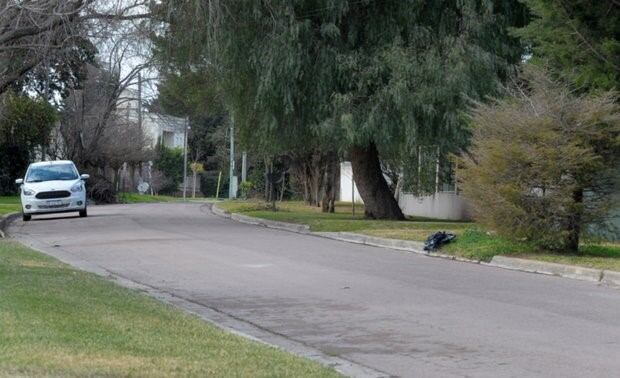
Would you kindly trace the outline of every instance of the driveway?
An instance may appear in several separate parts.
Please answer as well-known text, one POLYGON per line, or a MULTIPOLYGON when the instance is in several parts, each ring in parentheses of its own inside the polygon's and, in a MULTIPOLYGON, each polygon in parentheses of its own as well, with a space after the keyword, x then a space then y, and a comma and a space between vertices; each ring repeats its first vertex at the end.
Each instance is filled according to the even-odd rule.
POLYGON ((94 264, 114 274, 207 307, 272 334, 393 376, 423 377, 610 377, 620 373, 620 291, 592 283, 512 271, 421 256, 409 253, 347 243, 242 224, 212 215, 205 203, 167 203, 91 207, 86 219, 67 216, 36 218, 27 224, 16 220, 8 230, 13 237, 52 254, 60 252, 94 264))

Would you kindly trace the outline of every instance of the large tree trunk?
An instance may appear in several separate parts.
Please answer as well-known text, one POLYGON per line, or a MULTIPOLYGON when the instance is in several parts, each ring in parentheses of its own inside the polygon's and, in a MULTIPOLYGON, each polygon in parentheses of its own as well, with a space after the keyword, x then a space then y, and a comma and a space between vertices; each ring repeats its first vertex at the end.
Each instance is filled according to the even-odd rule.
POLYGON ((388 219, 401 220, 405 218, 386 181, 382 172, 377 149, 373 142, 366 146, 354 146, 350 151, 353 174, 354 179, 365 206, 365 215, 370 218, 379 219, 388 219))
POLYGON ((574 213, 571 215, 567 225, 567 235, 566 239, 565 246, 568 252, 577 253, 579 252, 579 242, 581 230, 581 219, 583 199, 583 190, 579 189, 573 193, 574 209, 574 213))
POLYGON ((333 152, 329 152, 327 155, 327 159, 325 169, 324 190, 321 202, 322 208, 322 212, 334 213, 335 211, 336 192, 339 186, 338 184, 339 178, 339 171, 338 169, 339 161, 337 153, 333 152))

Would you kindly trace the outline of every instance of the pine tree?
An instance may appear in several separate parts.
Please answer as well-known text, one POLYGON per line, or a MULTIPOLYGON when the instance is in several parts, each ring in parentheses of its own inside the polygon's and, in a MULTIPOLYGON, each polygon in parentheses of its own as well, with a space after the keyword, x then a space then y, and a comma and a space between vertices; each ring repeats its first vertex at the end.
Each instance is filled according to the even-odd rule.
POLYGON ((533 15, 533 20, 526 27, 517 30, 515 34, 523 38, 530 46, 533 63, 544 66, 552 70, 556 77, 566 80, 583 91, 594 90, 608 90, 620 88, 620 2, 616 0, 523 0, 533 15))

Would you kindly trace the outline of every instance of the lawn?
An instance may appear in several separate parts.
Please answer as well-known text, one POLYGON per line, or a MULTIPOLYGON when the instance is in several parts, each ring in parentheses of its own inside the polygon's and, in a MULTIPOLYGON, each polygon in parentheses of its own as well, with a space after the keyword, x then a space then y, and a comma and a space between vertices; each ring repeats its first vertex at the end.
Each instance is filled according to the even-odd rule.
POLYGON ((17 212, 21 211, 20 206, 20 200, 18 196, 0 196, 0 216, 8 213, 17 212))
POLYGON ((351 203, 339 203, 334 214, 322 213, 319 208, 309 207, 300 202, 284 202, 278 204, 278 211, 274 212, 268 209, 264 203, 248 201, 226 201, 217 205, 225 210, 261 218, 309 225, 312 231, 352 232, 381 237, 417 241, 424 241, 429 234, 438 231, 448 231, 456 234, 458 239, 440 249, 442 253, 488 262, 496 255, 502 255, 596 268, 620 271, 620 244, 612 243, 585 244, 581 246, 579 255, 550 253, 539 249, 525 241, 514 241, 486 231, 474 223, 445 221, 421 218, 411 218, 405 221, 388 221, 363 219, 363 206, 357 205, 356 215, 352 216, 351 203))
POLYGON ((182 198, 170 196, 162 195, 151 195, 135 193, 122 192, 117 194, 118 202, 127 204, 142 203, 172 202, 181 200, 182 198))
POLYGON ((76 270, 51 258, 26 248, 15 242, 0 239, 0 376, 134 376, 301 377, 334 377, 339 376, 332 370, 273 348, 238 337, 210 325, 194 317, 132 290, 126 289, 95 275, 76 270))
POLYGON ((363 205, 356 204, 356 216, 352 214, 352 203, 337 203, 335 214, 322 213, 320 208, 307 206, 301 202, 284 202, 276 204, 278 211, 274 212, 268 208, 264 203, 251 201, 225 201, 217 205, 228 212, 238 213, 261 218, 286 222, 306 224, 310 226, 311 230, 317 232, 353 232, 376 236, 417 241, 423 241, 431 233, 439 230, 452 232, 460 234, 473 224, 466 222, 456 222, 419 218, 411 218, 405 221, 386 221, 365 219, 363 215, 363 205))

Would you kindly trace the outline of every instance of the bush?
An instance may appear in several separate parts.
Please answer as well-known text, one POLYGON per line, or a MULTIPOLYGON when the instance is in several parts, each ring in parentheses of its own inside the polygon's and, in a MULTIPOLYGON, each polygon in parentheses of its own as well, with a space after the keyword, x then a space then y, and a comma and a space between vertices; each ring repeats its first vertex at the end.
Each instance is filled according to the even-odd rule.
MULTIPOLYGON (((183 182, 183 151, 180 149, 171 149, 161 145, 157 147, 157 155, 154 164, 154 168, 163 174, 165 178, 161 183, 161 186, 158 191, 161 194, 173 195, 177 193, 179 185, 183 182)), ((187 172, 190 172, 189 166, 188 168, 187 172)))
MULTIPOLYGON (((202 194, 206 197, 215 197, 217 189, 217 185, 219 173, 219 171, 206 171, 200 175, 200 187, 202 194)), ((219 198, 226 198, 228 195, 228 189, 229 183, 228 176, 223 173, 221 179, 220 185, 219 198)))
POLYGON ((106 203, 116 203, 116 192, 113 183, 104 176, 99 174, 91 174, 90 179, 86 183, 86 189, 88 197, 97 203, 101 204, 106 203))
POLYGON ((604 224, 608 217, 620 155, 620 110, 613 93, 606 93, 596 97, 576 96, 565 86, 551 81, 541 72, 527 72, 525 84, 519 87, 507 98, 489 105, 478 105, 472 119, 474 128, 473 145, 463 173, 463 191, 474 207, 476 219, 503 234, 518 238, 526 238, 543 248, 577 252, 580 234, 586 230, 585 224, 604 224))
POLYGON ((247 199, 250 192, 253 189, 254 185, 251 181, 244 181, 240 183, 239 189, 241 193, 241 197, 244 199, 247 199))

